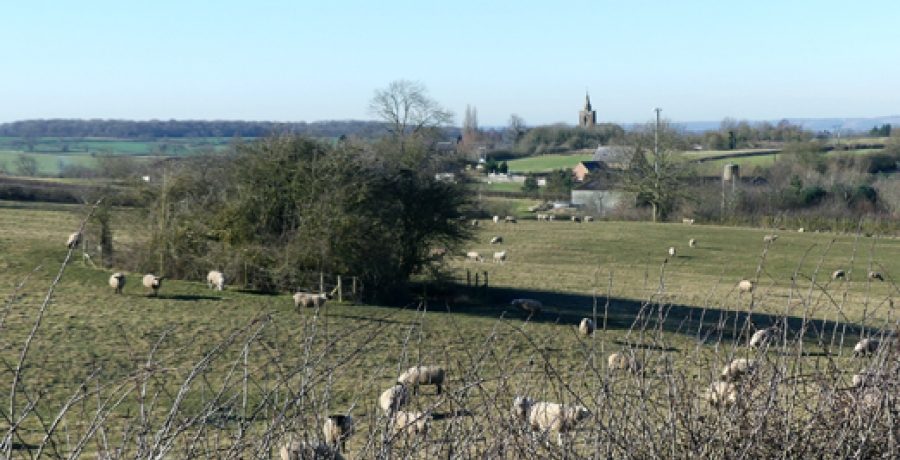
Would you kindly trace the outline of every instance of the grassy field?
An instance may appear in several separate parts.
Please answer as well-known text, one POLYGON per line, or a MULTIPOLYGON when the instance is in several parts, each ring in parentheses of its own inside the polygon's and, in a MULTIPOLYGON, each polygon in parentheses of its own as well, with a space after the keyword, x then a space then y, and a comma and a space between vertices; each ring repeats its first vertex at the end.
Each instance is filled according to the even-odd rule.
MULTIPOLYGON (((454 255, 447 264, 463 280, 465 271, 489 273, 490 289, 460 288, 403 308, 330 303, 324 310, 295 311, 289 295, 266 295, 230 288, 223 292, 209 291, 201 280, 165 280, 159 298, 147 297, 136 274, 129 273, 124 295, 116 295, 106 286, 110 271, 83 264, 78 249, 44 310, 47 291, 67 254, 63 243, 85 213, 82 207, 0 202, 0 295, 5 301, 0 323, 0 385, 6 421, 28 413, 17 430, 13 457, 31 456, 66 401, 71 401, 43 454, 68 456, 84 438, 83 452, 91 455, 123 445, 126 451, 154 452, 174 457, 266 457, 288 433, 317 433, 324 413, 353 412, 358 429, 348 446, 352 458, 373 458, 384 446, 385 419, 374 405, 379 392, 393 384, 400 371, 416 363, 439 363, 448 370, 447 392, 440 397, 428 386, 410 403, 435 417, 426 442, 403 448, 418 449, 414 458, 443 458, 491 451, 498 446, 529 445, 495 458, 552 458, 598 452, 591 437, 626 432, 635 445, 603 444, 609 456, 652 457, 681 441, 685 452, 716 458, 727 451, 732 435, 723 414, 697 402, 701 391, 731 356, 754 356, 791 377, 817 371, 843 385, 866 363, 848 356, 860 327, 885 327, 897 319, 890 300, 900 293, 891 279, 900 269, 900 240, 784 231, 771 247, 764 245, 760 229, 617 222, 494 224, 485 220, 475 240, 462 250, 509 251, 506 264, 472 263, 454 255), (568 450, 524 441, 506 417, 514 394, 584 404, 592 411, 597 429, 580 432, 568 450), (756 328, 781 323, 804 339, 767 352, 747 351, 743 329, 748 316, 756 328), (648 371, 635 376, 613 374, 606 366, 607 353, 632 349, 648 371), (508 305, 518 296, 542 300, 544 312, 530 319, 508 305), (576 335, 575 326, 582 317, 595 317, 601 331, 589 338, 576 335), (17 387, 17 400, 10 404, 10 389, 24 344, 31 344, 17 387), (739 295, 734 285, 743 277, 759 282, 753 294, 739 295), (889 282, 869 282, 865 275, 871 268, 885 274, 889 282), (829 274, 840 267, 850 279, 832 281, 829 274), (672 413, 687 418, 664 430, 672 413), (503 245, 488 245, 492 235, 503 235, 503 245), (666 258, 669 245, 678 248, 678 257, 666 258), (686 244, 690 237, 700 241, 695 249, 686 244), (660 426, 660 433, 638 427, 660 426)), ((136 213, 118 210, 112 222, 118 249, 127 251, 141 227, 136 213)))
POLYGON ((513 160, 508 162, 509 171, 515 173, 543 172, 547 172, 558 169, 570 169, 577 165, 579 162, 589 160, 593 157, 592 153, 574 153, 570 154, 553 154, 534 156, 513 160))

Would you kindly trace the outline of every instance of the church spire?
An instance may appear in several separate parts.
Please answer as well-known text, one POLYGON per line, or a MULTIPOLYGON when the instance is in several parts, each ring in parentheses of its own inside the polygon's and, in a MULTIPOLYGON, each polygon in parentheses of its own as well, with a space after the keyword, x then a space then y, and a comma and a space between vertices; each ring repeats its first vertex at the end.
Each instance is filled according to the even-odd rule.
POLYGON ((590 102, 589 94, 586 90, 585 103, 584 109, 587 113, 588 112, 592 111, 591 103, 590 102))

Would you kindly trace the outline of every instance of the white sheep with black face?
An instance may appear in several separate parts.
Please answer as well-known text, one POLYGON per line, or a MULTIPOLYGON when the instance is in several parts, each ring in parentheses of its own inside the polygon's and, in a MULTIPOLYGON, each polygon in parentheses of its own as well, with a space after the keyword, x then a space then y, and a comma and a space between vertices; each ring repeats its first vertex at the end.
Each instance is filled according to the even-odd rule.
POLYGON ((207 280, 208 288, 213 289, 220 291, 224 289, 226 279, 224 274, 220 271, 214 270, 209 272, 207 276, 207 280))
POLYGON ((403 385, 397 384, 381 393, 378 400, 379 406, 386 414, 391 415, 407 404, 409 400, 409 390, 403 385))
POLYGON ((725 365, 720 375, 722 381, 729 382, 736 382, 749 376, 756 372, 758 365, 757 361, 753 359, 742 358, 738 358, 725 365))
POLYGON ((580 323, 578 330, 581 336, 590 336, 594 332, 595 328, 594 322, 589 318, 583 318, 580 323))
POLYGON ((417 393, 419 385, 434 385, 436 388, 436 394, 440 395, 446 376, 445 370, 440 366, 415 366, 408 369, 399 376, 397 382, 402 385, 413 388, 413 394, 417 393))
POLYGON ((146 274, 142 279, 142 283, 144 287, 150 290, 150 294, 154 296, 158 296, 158 292, 161 287, 161 282, 164 278, 162 277, 151 274, 146 274))
POLYGON ((570 405, 548 402, 537 402, 527 397, 517 396, 514 400, 512 410, 514 417, 521 421, 526 422, 533 431, 539 431, 543 433, 556 432, 558 437, 558 445, 563 446, 563 434, 575 430, 577 424, 590 416, 590 412, 582 405, 570 405))
POLYGON ((354 434, 354 421, 352 415, 331 415, 327 417, 324 423, 323 428, 324 439, 326 444, 340 451, 346 451, 345 441, 354 434))
POLYGON ((120 272, 116 272, 111 275, 108 282, 110 287, 113 288, 116 294, 122 294, 126 282, 126 278, 124 274, 120 272))

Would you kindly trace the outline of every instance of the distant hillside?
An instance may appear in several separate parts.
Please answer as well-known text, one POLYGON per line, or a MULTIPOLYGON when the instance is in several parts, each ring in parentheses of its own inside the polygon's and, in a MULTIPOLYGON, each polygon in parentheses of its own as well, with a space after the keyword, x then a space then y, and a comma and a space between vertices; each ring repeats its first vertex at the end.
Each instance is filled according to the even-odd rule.
POLYGON ((308 123, 303 122, 226 121, 181 120, 152 120, 148 121, 84 119, 39 119, 0 124, 0 136, 21 137, 65 137, 74 138, 97 137, 129 139, 187 138, 210 137, 259 137, 275 133, 289 132, 314 137, 338 137, 342 135, 369 138, 384 134, 383 124, 375 121, 320 121, 308 123))
MULTIPOLYGON (((799 125, 805 130, 814 132, 839 130, 863 133, 867 132, 874 127, 886 124, 890 124, 896 127, 900 126, 900 115, 893 115, 869 118, 787 118, 786 120, 792 124, 799 125)), ((722 121, 690 121, 672 123, 690 132, 700 132, 718 129, 722 121)), ((749 123, 758 123, 765 121, 776 125, 780 120, 754 120, 749 123)))

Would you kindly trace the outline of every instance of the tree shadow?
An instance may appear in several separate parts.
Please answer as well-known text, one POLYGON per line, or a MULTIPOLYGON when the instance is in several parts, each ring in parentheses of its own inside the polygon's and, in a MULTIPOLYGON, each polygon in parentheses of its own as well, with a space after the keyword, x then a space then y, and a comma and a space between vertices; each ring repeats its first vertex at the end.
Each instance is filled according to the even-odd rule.
POLYGON ((167 295, 149 296, 149 298, 154 298, 170 300, 181 301, 200 301, 205 300, 214 301, 218 301, 222 300, 222 297, 209 296, 205 295, 178 294, 177 294, 173 295, 167 295))

